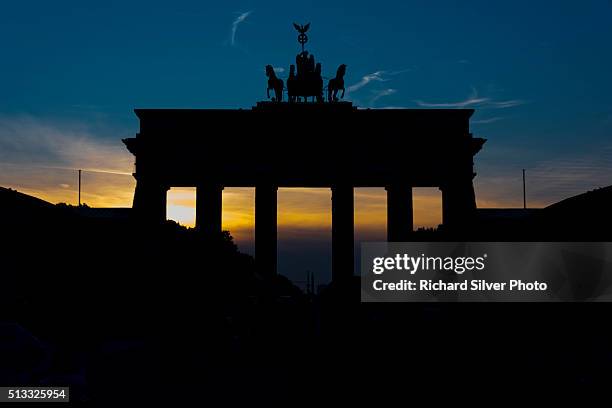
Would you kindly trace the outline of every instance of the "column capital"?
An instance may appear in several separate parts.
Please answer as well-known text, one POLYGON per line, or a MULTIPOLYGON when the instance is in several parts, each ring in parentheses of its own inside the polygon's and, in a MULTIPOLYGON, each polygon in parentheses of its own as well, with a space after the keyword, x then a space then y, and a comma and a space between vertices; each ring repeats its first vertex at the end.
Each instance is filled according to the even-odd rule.
POLYGON ((412 184, 408 183, 398 183, 394 184, 389 184, 384 186, 384 188, 386 191, 399 189, 411 190, 413 188, 412 184))
POLYGON ((355 187, 351 185, 334 185, 330 187, 331 191, 331 200, 334 201, 334 199, 341 199, 343 196, 346 197, 350 191, 350 195, 354 198, 354 193, 355 187))
POLYGON ((255 185, 255 189, 260 188, 264 188, 276 191, 279 189, 278 185, 270 183, 258 183, 256 184, 255 185))
POLYGON ((202 182, 196 184, 196 188, 213 189, 225 190, 224 189, 225 187, 220 183, 202 182))
POLYGON ((413 231, 413 211, 412 186, 400 184, 391 185, 386 187, 387 193, 387 240, 390 242, 397 242, 408 241, 413 231))

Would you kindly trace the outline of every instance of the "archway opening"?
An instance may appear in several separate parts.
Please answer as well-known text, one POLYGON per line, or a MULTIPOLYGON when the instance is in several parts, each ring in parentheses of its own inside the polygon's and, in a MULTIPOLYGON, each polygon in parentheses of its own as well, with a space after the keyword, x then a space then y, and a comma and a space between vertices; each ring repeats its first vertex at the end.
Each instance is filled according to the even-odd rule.
POLYGON ((255 206, 255 188, 249 187, 233 187, 223 189, 223 195, 222 208, 223 212, 222 219, 222 229, 229 231, 240 251, 251 255, 255 255, 254 246, 255 206))
POLYGON ((442 194, 439 188, 435 187, 422 187, 418 188, 413 188, 413 220, 414 230, 425 229, 436 229, 442 222, 442 194))
POLYGON ((290 279, 303 290, 306 286, 307 276, 311 272, 314 276, 315 288, 320 284, 327 284, 331 279, 331 190, 327 188, 279 188, 277 197, 278 213, 278 247, 277 251, 278 261, 278 273, 283 275, 290 279))
POLYGON ((195 227, 196 213, 196 187, 171 187, 167 193, 166 218, 168 220, 172 220, 183 226, 191 228, 195 227))

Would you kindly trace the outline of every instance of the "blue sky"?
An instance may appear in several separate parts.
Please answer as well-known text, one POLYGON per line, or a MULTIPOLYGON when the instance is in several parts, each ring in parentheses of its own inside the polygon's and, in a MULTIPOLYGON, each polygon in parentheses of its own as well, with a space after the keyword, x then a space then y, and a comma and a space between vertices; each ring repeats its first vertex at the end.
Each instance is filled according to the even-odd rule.
MULTIPOLYGON (((265 98, 265 64, 287 69, 299 48, 291 22, 312 23, 308 48, 323 65, 324 76, 332 76, 340 62, 348 65, 346 80, 351 89, 347 98, 364 107, 470 107, 478 110, 472 121, 473 133, 489 140, 476 159, 476 191, 480 206, 521 206, 520 169, 527 168, 529 201, 535 205, 545 205, 592 188, 612 184, 612 2, 608 1, 297 1, 233 2, 179 1, 17 1, 0 4, 0 185, 10 185, 34 193, 67 184, 58 179, 41 178, 27 169, 37 166, 52 168, 91 168, 129 175, 131 159, 118 140, 138 131, 134 107, 245 108, 265 98), (80 151, 66 147, 77 139, 80 151)), ((107 180, 106 194, 112 194, 114 182, 107 180)), ((125 187, 125 175, 118 176, 116 184, 125 187)))
POLYGON ((480 108, 475 118, 474 132, 492 140, 486 149, 536 149, 535 157, 524 156, 524 167, 529 167, 545 155, 581 152, 607 143, 612 125, 612 55, 610 51, 612 4, 608 1, 510 1, 506 2, 472 1, 342 1, 302 2, 102 1, 23 1, 2 4, 0 16, 0 45, 3 55, 0 67, 0 114, 5 116, 26 114, 46 120, 82 121, 92 126, 101 124, 117 132, 131 134, 137 129, 133 107, 248 107, 264 96, 264 64, 287 68, 298 48, 291 22, 313 22, 308 47, 323 64, 324 73, 331 76, 340 62, 348 65, 347 83, 355 85, 365 76, 382 71, 381 81, 373 80, 350 96, 362 106, 395 106, 416 107, 420 102, 435 104, 464 102, 471 97, 492 101, 469 106, 480 108), (250 13, 237 27, 233 46, 231 42, 231 24, 243 13, 250 13), (494 104, 513 100, 516 104, 494 104))

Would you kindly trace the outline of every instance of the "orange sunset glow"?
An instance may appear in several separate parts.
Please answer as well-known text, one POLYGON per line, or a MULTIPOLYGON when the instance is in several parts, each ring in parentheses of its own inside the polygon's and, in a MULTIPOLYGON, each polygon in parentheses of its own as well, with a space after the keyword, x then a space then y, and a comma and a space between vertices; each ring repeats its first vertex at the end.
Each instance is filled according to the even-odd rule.
MULTIPOLYGON (((278 188, 278 222, 279 238, 296 239, 318 238, 330 231, 331 225, 331 190, 323 188, 278 188)), ((361 239, 384 239, 386 231, 386 194, 384 188, 357 188, 355 192, 355 226, 357 236, 361 239)), ((230 231, 238 243, 252 241, 254 231, 254 188, 225 188, 223 194, 223 228, 230 231)), ((415 189, 414 204, 415 227, 435 227, 441 223, 441 197, 438 188, 415 189)), ((194 188, 173 188, 168 193, 167 217, 178 222, 182 225, 193 227, 195 223, 195 203, 196 197, 194 188)))
MULTIPOLYGON (((331 228, 331 190, 323 188, 278 188, 278 240, 329 240, 331 228)), ((78 180, 76 170, 38 167, 19 169, 3 165, 5 181, 0 177, 3 186, 15 189, 53 203, 77 204, 78 195, 78 180)), ((82 178, 82 202, 93 207, 131 207, 136 182, 130 173, 113 168, 105 171, 84 171, 82 178)), ((239 247, 248 250, 252 245, 254 237, 254 188, 226 188, 223 192, 223 228, 230 231, 239 247)), ((382 188, 355 188, 355 231, 357 240, 384 240, 386 236, 386 191, 382 188)), ((441 223, 441 194, 437 188, 413 188, 414 227, 435 227, 441 223)), ((171 188, 168 193, 167 217, 187 227, 193 227, 195 223, 195 188, 171 188)), ((479 195, 477 190, 478 206, 483 207, 503 206, 503 203, 487 194, 479 195)))
MULTIPOLYGON (((279 239, 324 239, 331 231, 331 190, 323 188, 278 188, 278 229, 279 239)), ((7 169, 7 173, 18 174, 18 183, 3 180, 2 185, 53 203, 77 204, 78 194, 78 178, 75 170, 40 167, 24 170, 7 169)), ((88 171, 84 170, 82 178, 82 202, 93 207, 131 207, 135 184, 134 178, 129 173, 88 171)), ((230 231, 239 246, 249 247, 254 237, 254 188, 226 188, 223 192, 223 228, 230 231)), ((386 191, 382 188, 356 188, 355 193, 355 222, 356 238, 360 240, 386 239, 386 191)), ((415 227, 434 227, 441 223, 441 196, 438 188, 414 188, 414 213, 415 227)), ((167 217, 187 227, 193 227, 195 223, 195 188, 171 188, 168 193, 167 217)))

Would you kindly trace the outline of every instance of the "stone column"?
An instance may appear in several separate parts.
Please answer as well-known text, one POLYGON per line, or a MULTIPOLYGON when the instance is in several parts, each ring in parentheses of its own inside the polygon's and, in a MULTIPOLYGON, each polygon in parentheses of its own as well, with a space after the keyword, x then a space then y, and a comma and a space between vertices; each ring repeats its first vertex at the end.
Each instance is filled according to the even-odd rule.
POLYGON ((277 274, 277 187, 270 184, 268 185, 257 185, 255 191, 255 257, 258 271, 261 275, 268 276, 277 274))
POLYGON ((354 273, 354 190, 352 186, 348 185, 332 186, 332 280, 334 284, 345 284, 349 282, 354 273))
POLYGON ((475 196, 472 181, 467 181, 447 183, 440 187, 442 194, 442 221, 445 228, 457 229, 467 226, 472 221, 475 214, 476 207, 475 196))
POLYGON ((450 193, 449 188, 445 187, 440 187, 442 195, 442 223, 445 228, 449 227, 453 222, 454 215, 452 209, 452 193, 450 193))
POLYGON ((222 233, 222 195, 223 187, 217 184, 203 184, 196 187, 196 229, 212 236, 222 233))
POLYGON ((401 185, 393 185, 386 187, 387 195, 387 240, 390 242, 399 242, 408 241, 413 231, 413 212, 412 187, 401 185))
POLYGON ((163 223, 166 219, 167 193, 169 188, 161 183, 151 180, 144 180, 139 178, 136 185, 133 206, 135 213, 140 220, 149 223, 163 223))

